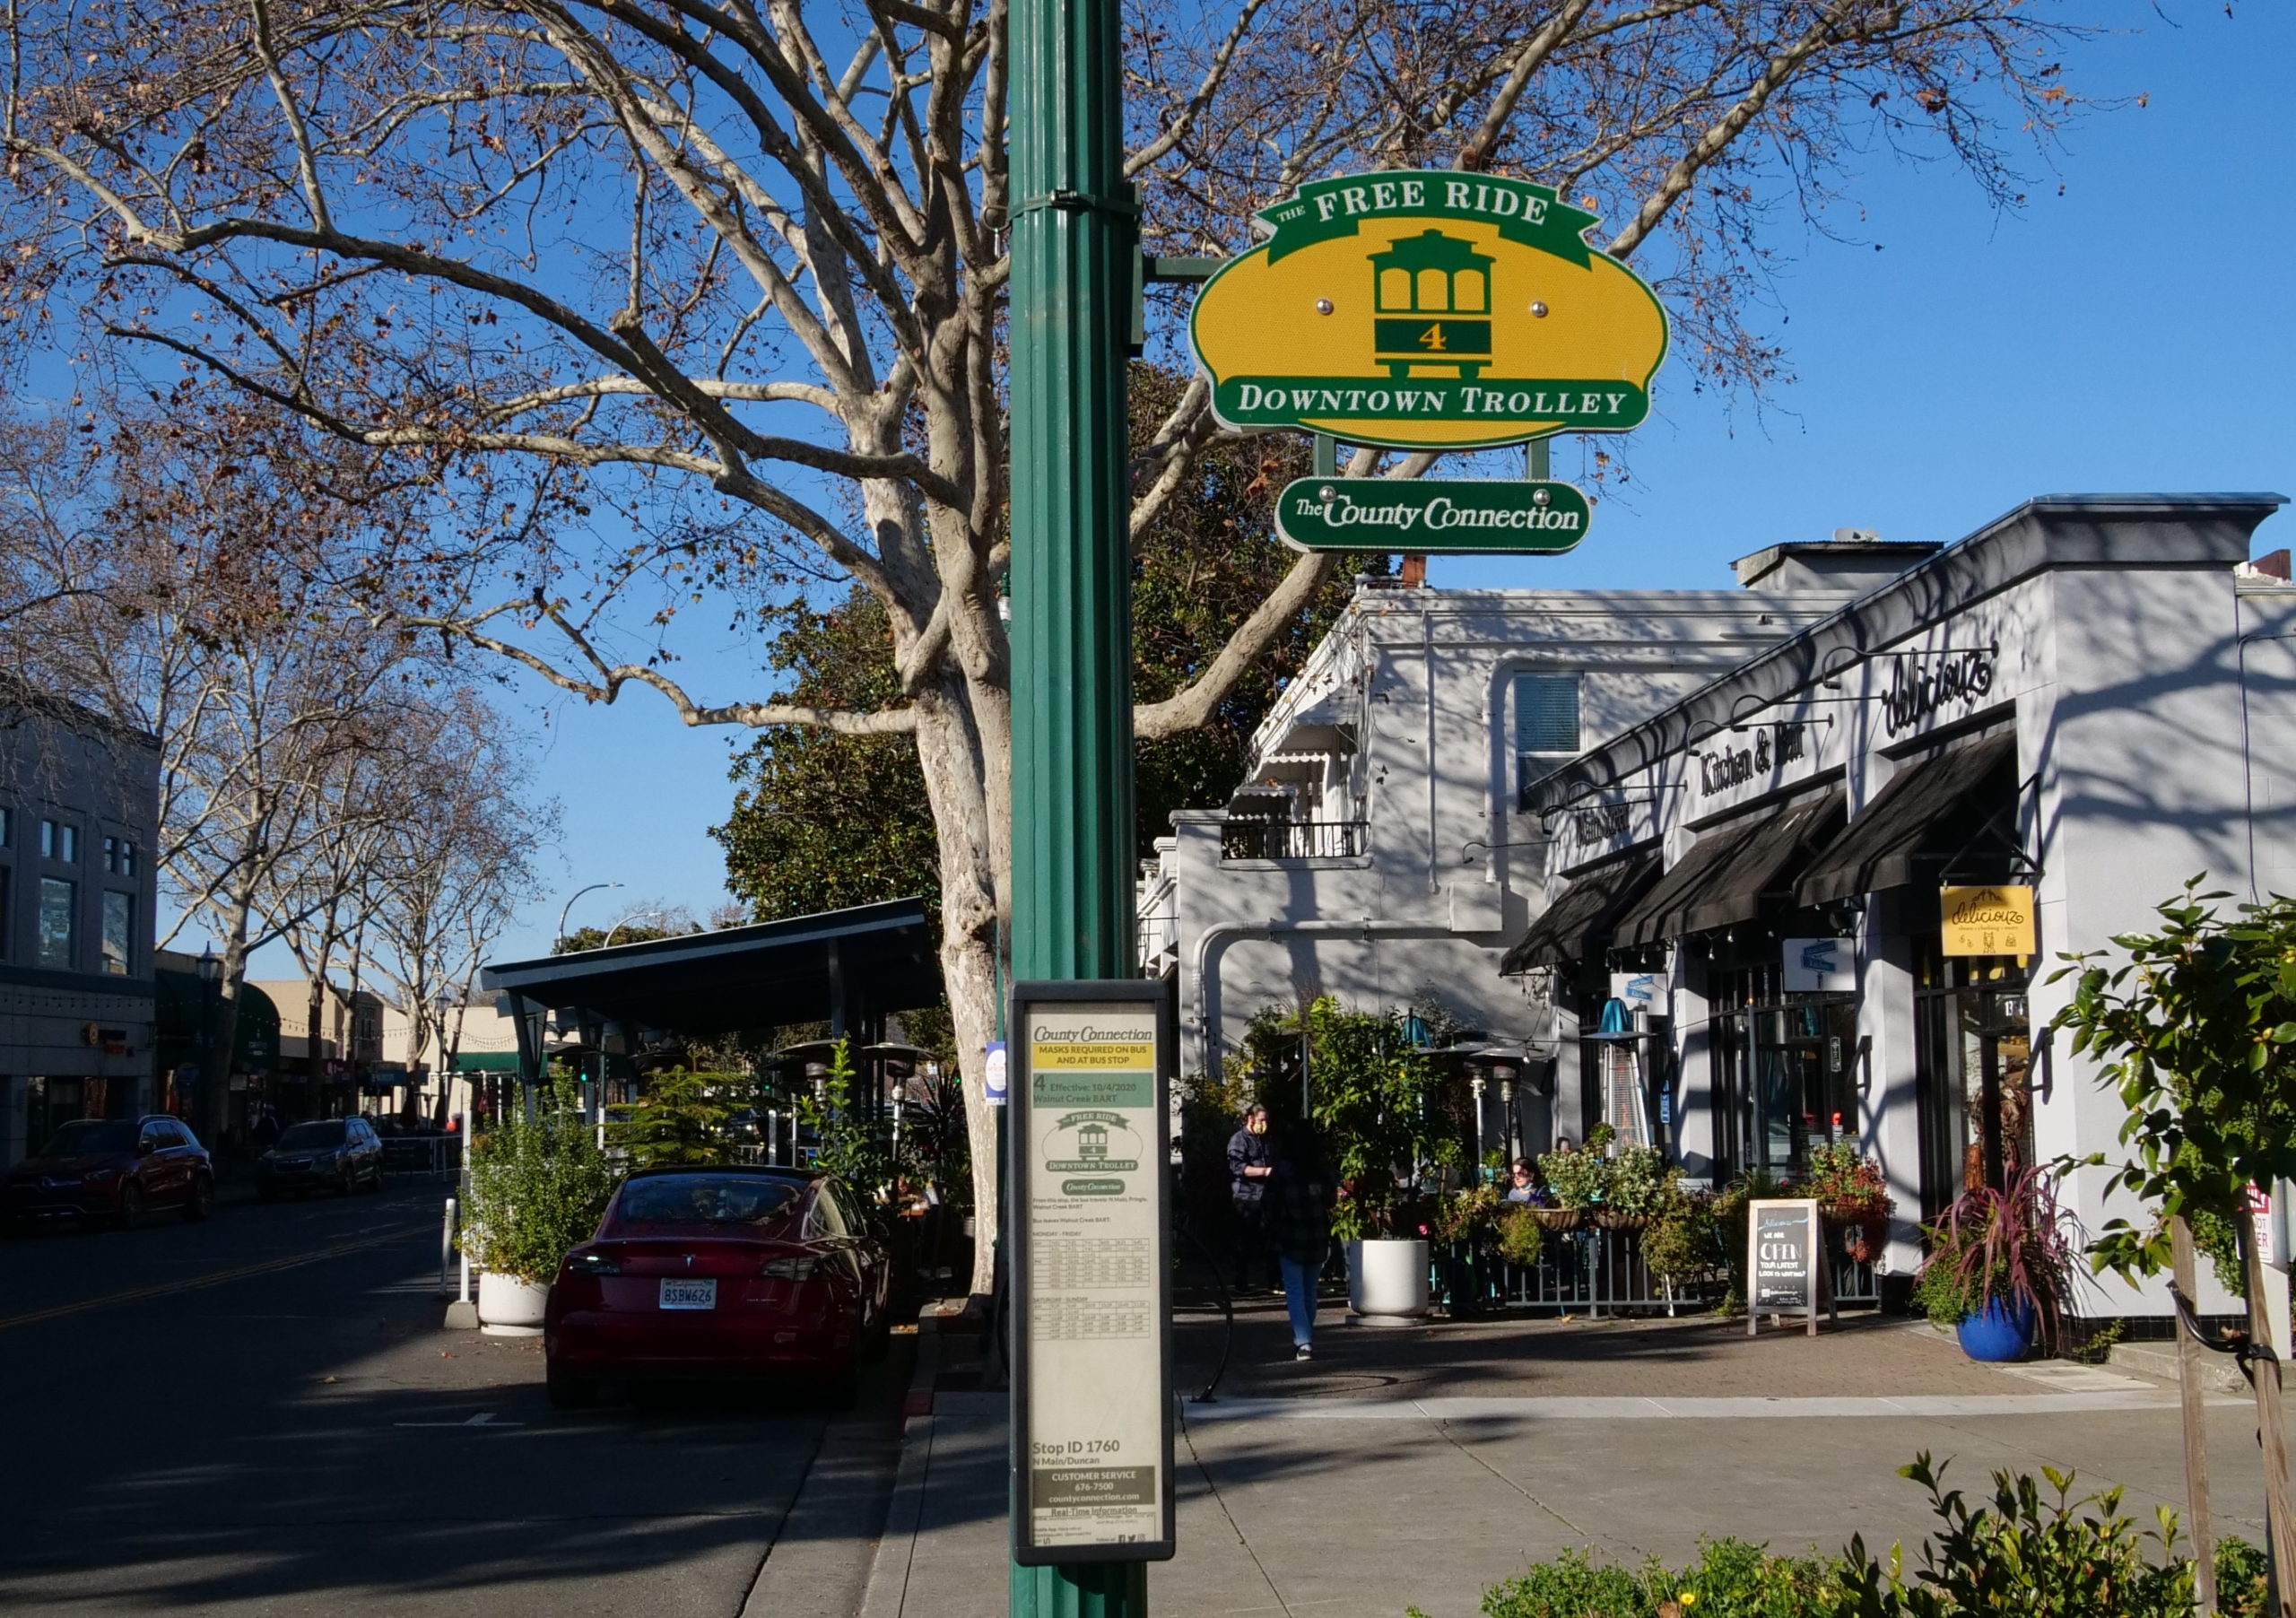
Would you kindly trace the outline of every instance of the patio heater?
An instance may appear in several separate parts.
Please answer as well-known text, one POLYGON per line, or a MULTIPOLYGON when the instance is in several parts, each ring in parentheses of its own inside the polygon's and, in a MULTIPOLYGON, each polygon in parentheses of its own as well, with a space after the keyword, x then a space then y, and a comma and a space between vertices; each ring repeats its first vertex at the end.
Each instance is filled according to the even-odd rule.
POLYGON ((1653 1111, 1648 1091, 1649 1065, 1646 1054, 1646 1042, 1654 1036, 1648 1029, 1637 1027, 1642 1013, 1630 1010, 1622 999, 1613 997, 1605 1003, 1596 1031, 1580 1037, 1598 1046, 1602 1121, 1611 1127, 1620 1147, 1653 1146, 1653 1111))

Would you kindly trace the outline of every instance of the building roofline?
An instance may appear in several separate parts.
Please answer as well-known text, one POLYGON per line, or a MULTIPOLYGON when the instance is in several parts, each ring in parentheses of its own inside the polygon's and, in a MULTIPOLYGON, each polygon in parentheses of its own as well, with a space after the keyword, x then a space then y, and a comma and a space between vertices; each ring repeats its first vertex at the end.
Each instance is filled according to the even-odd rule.
POLYGON ((1700 726, 1722 727, 2042 570, 2083 566, 2144 570, 2230 567, 2248 558, 2252 531, 2288 500, 2272 492, 2047 495, 2030 500, 1894 578, 1884 582, 1534 784, 1530 794, 1542 809, 1563 805, 1631 779, 1684 748, 1700 726))

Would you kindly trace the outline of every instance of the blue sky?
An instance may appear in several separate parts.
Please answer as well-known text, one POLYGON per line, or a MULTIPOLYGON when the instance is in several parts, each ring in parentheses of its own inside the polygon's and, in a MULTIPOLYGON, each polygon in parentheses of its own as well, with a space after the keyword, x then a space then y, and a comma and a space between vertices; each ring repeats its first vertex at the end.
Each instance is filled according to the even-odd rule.
MULTIPOLYGON (((2098 41, 2072 54, 2074 83, 2092 96, 2145 96, 2147 105, 2099 117, 2074 133, 2060 161, 2065 194, 2043 176, 2023 212, 1996 216, 1969 181, 1940 164, 1914 169, 1879 158, 1856 190, 1866 217, 1836 222, 1859 239, 1793 241, 1778 284, 1794 382, 1761 409, 1690 395, 1674 367, 1656 378, 1654 419, 1628 445, 1632 481, 1601 502, 1585 544, 1563 558, 1437 559, 1431 574, 1437 586, 1716 587, 1731 584, 1730 560, 1767 544, 1857 526, 1894 539, 1953 540, 2036 493, 2296 488, 2296 222, 2292 222, 2285 79, 2296 62, 2296 6, 2175 4, 2173 23, 2132 0, 2097 11, 2140 33, 2098 41)), ((549 716, 542 776, 564 806, 564 842, 546 862, 551 889, 501 942, 500 960, 546 952, 561 903, 589 882, 626 884, 581 899, 570 925, 606 925, 640 902, 680 902, 702 918, 725 897, 719 850, 705 831, 728 810, 727 758, 743 736, 682 728, 668 706, 635 691, 609 709, 525 695, 532 713, 549 716)), ((752 652, 730 643, 691 648, 685 671, 710 700, 757 693, 752 652)), ((2266 525, 2260 549, 2296 544, 2296 515, 2266 525)), ((1556 475, 1571 475, 1578 455, 1567 442, 1555 451, 1556 475)))

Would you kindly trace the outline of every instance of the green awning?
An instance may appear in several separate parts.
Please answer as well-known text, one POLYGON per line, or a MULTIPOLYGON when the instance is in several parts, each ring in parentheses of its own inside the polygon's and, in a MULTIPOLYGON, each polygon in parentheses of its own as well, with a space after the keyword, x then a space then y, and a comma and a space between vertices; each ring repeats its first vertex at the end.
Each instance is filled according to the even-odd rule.
POLYGON ((456 1070, 462 1073, 516 1073, 519 1069, 517 1051, 491 1051, 475 1052, 465 1051, 457 1053, 456 1070))
MULTIPOLYGON (((196 1059, 208 991, 196 973, 161 967, 155 970, 155 1014, 162 1068, 196 1059)), ((276 1007, 263 989, 250 982, 241 982, 235 1033, 233 1071, 258 1074, 272 1070, 278 1063, 280 1046, 280 1017, 276 1007)))

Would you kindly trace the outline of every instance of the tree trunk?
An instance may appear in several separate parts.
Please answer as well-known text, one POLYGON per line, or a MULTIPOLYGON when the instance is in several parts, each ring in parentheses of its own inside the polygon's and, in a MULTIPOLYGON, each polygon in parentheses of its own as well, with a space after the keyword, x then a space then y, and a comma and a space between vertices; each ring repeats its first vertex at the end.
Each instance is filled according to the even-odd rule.
POLYGON ((998 919, 1001 912, 995 831, 985 793, 982 751, 962 700, 944 690, 920 694, 916 746, 936 827, 942 881, 941 963, 960 1064, 974 1191, 975 1243, 970 1292, 984 1295, 992 1291, 1000 1190, 996 1170, 996 1121, 985 1096, 986 1045, 996 1038, 998 919))
MULTIPOLYGON (((203 1143, 213 1153, 221 1153, 225 1143, 229 1114, 229 1082, 248 953, 248 941, 251 900, 243 893, 233 900, 219 975, 217 1004, 208 1027, 200 1083, 199 1131, 203 1143)), ((205 990, 203 985, 203 1013, 205 990)))
POLYGON ((314 1098, 320 1094, 321 1074, 321 1042, 318 1035, 326 1013, 326 975, 331 960, 331 940, 324 940, 311 968, 307 988, 307 1022, 306 1060, 314 1098))
MULTIPOLYGON (((2296 1618, 2296 1522, 2292 1522, 2288 1459, 2283 1413, 2281 1362, 2275 1353, 2250 1361, 2264 1467, 2273 1606, 2276 1618, 2296 1618)), ((2285 1332, 2274 1330, 2269 1318, 2262 1257, 2254 1231, 2254 1215, 2243 1214, 2238 1227, 2248 1304, 2248 1330, 2251 1342, 2267 1348, 2283 1339, 2285 1332)))
MULTIPOLYGON (((2205 1398, 2200 1381, 2203 1356, 2208 1352, 2179 1320, 2177 1329, 2185 1468, 2188 1500, 2188 1523, 2195 1551, 2197 1618, 2212 1618, 2216 1611, 2214 1554, 2205 1436, 2205 1398)), ((2197 1296, 2195 1248, 2188 1222, 2180 1214, 2170 1222, 2175 1287, 2188 1303, 2197 1296)))

